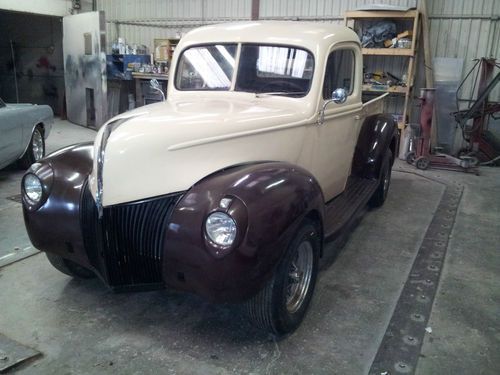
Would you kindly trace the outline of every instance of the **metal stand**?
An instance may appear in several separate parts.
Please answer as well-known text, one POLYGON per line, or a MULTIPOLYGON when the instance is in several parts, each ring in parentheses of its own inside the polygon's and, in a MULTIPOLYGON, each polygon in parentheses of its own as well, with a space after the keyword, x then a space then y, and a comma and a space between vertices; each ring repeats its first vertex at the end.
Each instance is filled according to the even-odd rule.
POLYGON ((421 103, 420 123, 418 129, 418 134, 414 129, 414 133, 411 137, 410 146, 410 151, 406 156, 406 161, 410 164, 415 165, 418 169, 425 170, 430 167, 444 169, 478 173, 477 167, 478 163, 477 158, 467 156, 459 158, 446 154, 438 152, 431 153, 431 131, 432 119, 434 107, 435 89, 423 88, 421 92, 419 99, 421 103))
POLYGON ((487 137, 488 120, 490 116, 494 118, 496 113, 500 112, 500 102, 493 101, 489 101, 489 95, 496 87, 500 82, 500 72, 494 74, 495 68, 500 68, 500 66, 495 59, 485 58, 480 58, 466 76, 460 85, 457 91, 457 111, 453 114, 457 123, 461 127, 464 140, 468 143, 468 147, 461 153, 477 155, 480 160, 485 161, 491 160, 499 157, 500 151, 487 137), (458 98, 458 93, 466 81, 477 67, 477 73, 473 85, 473 90, 478 86, 476 99, 462 99, 458 98), (460 110, 460 102, 468 102, 468 108, 460 110), (468 125, 469 120, 472 120, 472 126, 468 125))

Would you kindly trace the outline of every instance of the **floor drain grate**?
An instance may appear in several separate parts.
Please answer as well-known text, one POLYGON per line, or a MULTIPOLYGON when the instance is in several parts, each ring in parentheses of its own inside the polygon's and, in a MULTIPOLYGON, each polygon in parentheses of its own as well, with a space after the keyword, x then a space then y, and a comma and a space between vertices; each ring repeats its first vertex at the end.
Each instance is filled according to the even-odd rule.
POLYGON ((371 367, 369 374, 378 375, 385 373, 411 374, 415 372, 432 307, 444 262, 449 239, 452 231, 464 187, 457 184, 450 184, 418 174, 417 175, 445 185, 445 190, 419 249, 382 341, 371 367))

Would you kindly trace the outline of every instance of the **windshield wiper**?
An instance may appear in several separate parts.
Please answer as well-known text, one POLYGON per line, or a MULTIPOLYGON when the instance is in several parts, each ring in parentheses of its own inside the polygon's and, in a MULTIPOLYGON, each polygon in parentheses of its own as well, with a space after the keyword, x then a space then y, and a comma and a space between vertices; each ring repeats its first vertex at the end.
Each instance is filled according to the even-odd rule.
POLYGON ((256 97, 261 98, 259 97, 272 96, 287 96, 300 95, 304 95, 308 92, 264 92, 260 93, 255 93, 256 97))

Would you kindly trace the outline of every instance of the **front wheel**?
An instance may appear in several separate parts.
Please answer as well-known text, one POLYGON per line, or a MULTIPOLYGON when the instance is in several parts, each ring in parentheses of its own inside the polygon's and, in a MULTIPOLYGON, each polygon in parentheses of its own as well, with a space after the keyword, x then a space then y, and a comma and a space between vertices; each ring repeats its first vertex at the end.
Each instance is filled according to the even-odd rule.
POLYGON ((317 276, 321 242, 319 234, 312 222, 306 221, 299 230, 290 244, 281 262, 272 278, 262 290, 254 297, 245 303, 250 320, 257 326, 274 334, 281 335, 293 332, 301 323, 306 313, 313 294, 317 276))

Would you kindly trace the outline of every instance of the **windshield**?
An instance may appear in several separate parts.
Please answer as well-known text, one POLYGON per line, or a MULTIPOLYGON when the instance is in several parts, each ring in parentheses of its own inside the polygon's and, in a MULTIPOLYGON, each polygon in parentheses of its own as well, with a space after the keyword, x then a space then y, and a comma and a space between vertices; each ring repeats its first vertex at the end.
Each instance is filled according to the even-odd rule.
POLYGON ((184 51, 179 61, 176 79, 176 87, 180 90, 227 90, 230 88, 235 64, 235 59, 237 44, 223 45, 210 45, 194 47, 188 49, 184 51))
MULTIPOLYGON (((258 94, 284 95, 297 97, 306 95, 309 91, 313 75, 314 63, 313 56, 305 50, 295 47, 268 45, 242 44, 234 89, 238 91, 250 92, 258 94)), ((184 51, 179 60, 175 82, 177 90, 230 90, 234 75, 237 44, 217 44, 192 47, 184 51)))

